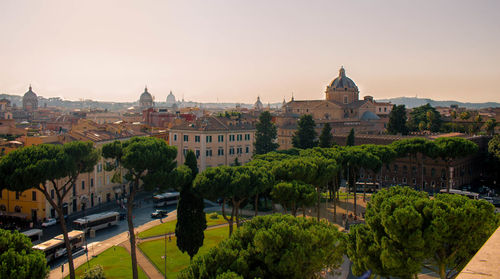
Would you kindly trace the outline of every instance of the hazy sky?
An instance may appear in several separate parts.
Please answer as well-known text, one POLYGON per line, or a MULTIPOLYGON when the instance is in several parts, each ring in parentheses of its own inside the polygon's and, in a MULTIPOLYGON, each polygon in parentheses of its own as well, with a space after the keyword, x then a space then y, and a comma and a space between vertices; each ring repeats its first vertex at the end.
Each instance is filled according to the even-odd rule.
POLYGON ((180 99, 199 101, 254 102, 259 94, 264 103, 288 100, 293 92, 296 99, 323 99, 325 88, 338 74, 339 66, 344 65, 347 74, 359 87, 362 95, 373 95, 376 99, 401 96, 413 96, 464 101, 500 101, 500 0, 411 1, 407 0, 379 1, 316 1, 234 0, 166 1, 162 0, 112 1, 46 1, 0 0, 0 93, 23 94, 31 83, 35 92, 45 97, 57 96, 73 100, 84 98, 107 101, 136 101, 146 85, 157 100, 164 101, 170 90, 180 99))

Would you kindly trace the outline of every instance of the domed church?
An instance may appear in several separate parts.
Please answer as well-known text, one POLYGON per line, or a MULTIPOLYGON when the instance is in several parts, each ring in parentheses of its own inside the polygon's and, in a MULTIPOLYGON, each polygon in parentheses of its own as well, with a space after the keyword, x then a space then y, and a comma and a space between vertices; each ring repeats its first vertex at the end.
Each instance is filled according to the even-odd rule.
POLYGON ((145 109, 153 107, 153 98, 152 96, 148 91, 147 87, 145 87, 145 91, 141 94, 139 101, 139 106, 141 109, 145 109))
POLYGON ((32 88, 30 84, 29 89, 24 95, 22 99, 23 105, 23 110, 28 111, 33 111, 38 109, 38 100, 37 96, 32 90, 32 88))
POLYGON ((166 103, 167 107, 171 108, 175 106, 176 105, 176 101, 175 97, 172 92, 171 90, 170 92, 166 99, 166 103))

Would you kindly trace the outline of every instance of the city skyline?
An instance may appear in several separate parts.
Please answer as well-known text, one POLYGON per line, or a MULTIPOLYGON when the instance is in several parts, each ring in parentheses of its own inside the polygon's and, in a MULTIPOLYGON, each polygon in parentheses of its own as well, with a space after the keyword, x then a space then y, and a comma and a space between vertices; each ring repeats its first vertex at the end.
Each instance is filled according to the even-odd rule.
POLYGON ((345 3, 326 1, 307 3, 285 1, 240 3, 218 1, 164 2, 88 2, 84 3, 60 1, 46 2, 5 2, 0 2, 0 34, 5 40, 0 46, 0 93, 23 95, 31 82, 36 93, 47 98, 57 96, 67 100, 90 99, 101 101, 134 102, 138 100, 146 85, 157 101, 164 102, 171 89, 177 98, 202 102, 226 102, 253 103, 259 95, 264 102, 276 103, 293 96, 297 99, 324 99, 325 88, 338 74, 338 70, 343 64, 347 74, 359 87, 361 96, 371 95, 378 99, 406 96, 473 102, 498 101, 499 52, 500 38, 496 35, 500 22, 496 16, 500 3, 493 1, 468 2, 452 1, 405 3, 398 1, 345 3))

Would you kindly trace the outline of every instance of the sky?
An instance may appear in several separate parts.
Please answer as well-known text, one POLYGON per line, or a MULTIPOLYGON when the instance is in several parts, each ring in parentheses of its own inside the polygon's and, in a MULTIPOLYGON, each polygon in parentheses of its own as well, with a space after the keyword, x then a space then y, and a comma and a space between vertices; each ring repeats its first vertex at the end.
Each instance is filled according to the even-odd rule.
POLYGON ((87 99, 103 101, 136 101, 146 86, 156 101, 164 101, 171 89, 178 99, 205 102, 233 102, 254 103, 258 95, 264 103, 294 99, 324 99, 326 86, 336 77, 341 66, 360 89, 360 96, 371 95, 378 99, 405 96, 475 102, 500 101, 500 1, 424 0, 337 1, 253 0, 198 0, 168 1, 164 0, 110 1, 95 0, 78 1, 0 0, 0 93, 23 95, 31 84, 38 95, 72 100, 87 99))

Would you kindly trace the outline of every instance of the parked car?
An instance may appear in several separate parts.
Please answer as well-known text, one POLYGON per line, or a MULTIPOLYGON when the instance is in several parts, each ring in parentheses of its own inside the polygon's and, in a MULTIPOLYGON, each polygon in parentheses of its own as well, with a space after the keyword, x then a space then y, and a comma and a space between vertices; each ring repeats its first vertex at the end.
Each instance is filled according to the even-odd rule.
POLYGON ((154 218, 160 218, 168 216, 168 214, 167 210, 162 209, 159 209, 155 210, 152 214, 151 212, 151 217, 154 218))
POLYGON ((127 214, 126 213, 125 211, 121 211, 119 212, 120 216, 120 220, 124 220, 125 219, 127 214))
POLYGON ((48 227, 56 224, 57 222, 55 218, 50 218, 48 219, 44 222, 42 223, 42 227, 48 227))

